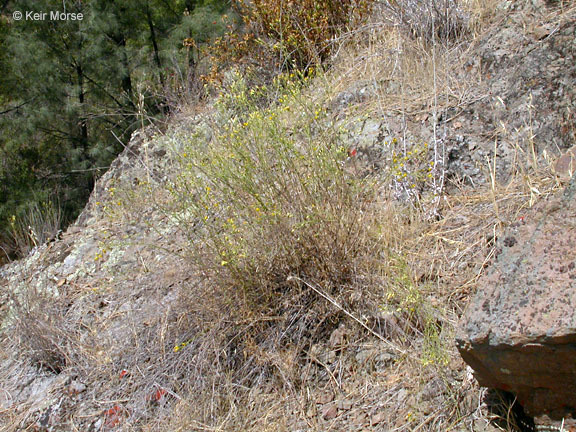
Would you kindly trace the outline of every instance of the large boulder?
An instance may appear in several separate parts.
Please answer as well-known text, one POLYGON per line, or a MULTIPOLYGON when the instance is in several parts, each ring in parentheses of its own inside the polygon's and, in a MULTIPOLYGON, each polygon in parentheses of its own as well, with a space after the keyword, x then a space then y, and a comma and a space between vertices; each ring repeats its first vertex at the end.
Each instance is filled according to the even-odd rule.
POLYGON ((494 264, 480 281, 478 292, 472 300, 460 323, 456 339, 458 348, 463 358, 473 369, 480 385, 512 392, 528 414, 558 419, 576 418, 576 203, 575 199, 576 181, 575 176, 564 193, 540 203, 500 239, 494 264))

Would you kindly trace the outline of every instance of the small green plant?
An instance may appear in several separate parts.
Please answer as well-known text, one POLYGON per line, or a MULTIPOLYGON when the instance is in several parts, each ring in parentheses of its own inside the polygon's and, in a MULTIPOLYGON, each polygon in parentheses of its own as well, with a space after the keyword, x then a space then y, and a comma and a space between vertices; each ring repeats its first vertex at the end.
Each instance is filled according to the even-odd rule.
POLYGON ((386 303, 383 307, 383 309, 403 315, 404 321, 406 325, 405 331, 411 327, 416 330, 423 328, 426 314, 424 297, 422 294, 422 288, 415 282, 409 265, 402 257, 396 256, 391 260, 390 273, 387 279, 389 284, 386 297, 386 303))
POLYGON ((446 367, 449 363, 450 358, 448 349, 446 343, 446 338, 443 338, 442 329, 442 324, 432 317, 428 317, 423 333, 424 338, 423 343, 423 347, 421 355, 421 361, 423 365, 434 365, 442 367, 446 367))
POLYGON ((396 313, 403 326, 403 333, 413 335, 419 333, 422 337, 422 346, 420 360, 424 366, 431 365, 446 366, 449 360, 448 351, 445 344, 442 331, 442 324, 437 317, 437 312, 426 300, 428 290, 426 286, 416 283, 409 265, 402 257, 396 256, 391 261, 388 292, 386 298, 386 304, 382 307, 386 311, 396 313))

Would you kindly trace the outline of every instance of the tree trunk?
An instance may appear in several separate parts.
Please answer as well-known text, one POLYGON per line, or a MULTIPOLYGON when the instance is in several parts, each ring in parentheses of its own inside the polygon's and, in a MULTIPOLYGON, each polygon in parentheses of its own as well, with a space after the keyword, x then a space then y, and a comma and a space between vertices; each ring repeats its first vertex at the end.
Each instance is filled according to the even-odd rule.
POLYGON ((124 69, 124 74, 121 81, 121 85, 123 90, 126 94, 128 99, 128 103, 131 107, 135 108, 133 101, 133 92, 129 61, 127 51, 126 44, 126 40, 123 34, 118 40, 118 44, 122 50, 122 62, 124 69))
POLYGON ((84 79, 83 70, 81 64, 76 65, 77 80, 78 78, 78 98, 80 105, 81 109, 80 120, 80 143, 85 155, 87 155, 89 142, 88 137, 88 127, 87 120, 85 116, 85 102, 84 79))
POLYGON ((185 3, 187 9, 189 13, 192 13, 194 11, 196 4, 196 0, 186 0, 185 3))
POLYGON ((155 30, 152 19, 149 3, 147 3, 146 8, 146 12, 147 20, 150 32, 150 36, 153 47, 154 53, 155 62, 158 69, 158 74, 161 85, 164 87, 164 79, 163 75, 162 66, 159 54, 159 50, 156 37, 155 30))

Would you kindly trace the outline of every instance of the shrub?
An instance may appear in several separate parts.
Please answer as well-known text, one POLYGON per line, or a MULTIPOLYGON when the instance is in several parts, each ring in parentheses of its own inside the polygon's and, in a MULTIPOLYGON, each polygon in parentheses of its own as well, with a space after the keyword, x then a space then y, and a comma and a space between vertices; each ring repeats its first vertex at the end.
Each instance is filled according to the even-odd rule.
POLYGON ((292 375, 312 345, 325 339, 345 318, 343 311, 377 311, 377 302, 372 303, 371 280, 379 276, 393 233, 382 225, 391 224, 388 213, 377 204, 379 190, 375 180, 353 176, 347 149, 340 143, 343 132, 334 125, 328 113, 301 92, 308 78, 296 74, 279 76, 269 88, 250 88, 239 75, 222 93, 210 129, 198 129, 193 135, 182 135, 177 140, 180 168, 170 187, 175 200, 167 209, 190 239, 188 252, 197 274, 204 278, 183 297, 190 310, 202 309, 202 314, 214 316, 205 331, 213 335, 212 326, 221 326, 219 357, 209 363, 226 365, 235 381, 243 384, 274 375, 290 386, 298 384, 299 375, 292 375), (264 94, 276 94, 276 100, 266 100, 264 94))
POLYGON ((214 125, 213 138, 208 144, 202 143, 203 135, 192 137, 181 151, 182 171, 172 186, 177 201, 184 205, 190 239, 203 238, 204 248, 192 250, 216 286, 229 288, 234 298, 239 296, 253 307, 273 307, 279 295, 295 289, 288 276, 297 276, 320 285, 332 294, 352 282, 360 268, 360 260, 380 247, 375 237, 376 213, 372 206, 376 193, 369 181, 361 181, 347 174, 344 168, 347 153, 340 143, 339 134, 320 105, 305 100, 300 91, 300 83, 284 76, 275 81, 278 103, 267 108, 259 108, 260 96, 266 92, 261 88, 248 89, 239 77, 219 101, 220 118, 214 125))
POLYGON ((327 59, 335 45, 334 40, 339 34, 365 17, 370 10, 373 0, 301 0, 297 1, 251 0, 235 0, 235 7, 244 22, 244 29, 242 35, 232 26, 226 36, 216 43, 216 52, 215 59, 218 64, 226 63, 226 58, 234 57, 238 63, 241 57, 248 57, 270 70, 270 62, 276 70, 306 69, 313 65, 317 65, 327 59))

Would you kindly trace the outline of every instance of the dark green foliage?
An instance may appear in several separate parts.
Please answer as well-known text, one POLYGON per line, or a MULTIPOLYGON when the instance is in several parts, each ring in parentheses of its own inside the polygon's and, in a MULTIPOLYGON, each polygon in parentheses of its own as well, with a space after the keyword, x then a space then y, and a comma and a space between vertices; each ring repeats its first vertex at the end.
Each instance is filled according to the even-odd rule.
POLYGON ((1 3, 0 14, 0 246, 8 249, 9 220, 13 215, 19 218, 42 199, 61 203, 64 224, 74 219, 85 202, 95 182, 129 139, 131 132, 152 119, 165 115, 169 107, 165 96, 176 70, 195 68, 194 56, 183 45, 183 38, 193 38, 198 43, 208 42, 212 37, 224 31, 221 16, 228 8, 225 0, 166 0, 65 1, 66 12, 83 14, 83 20, 12 20, 12 13, 29 11, 46 12, 63 10, 63 3, 49 0, 18 0, 1 3))

